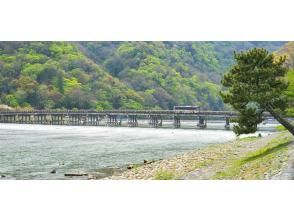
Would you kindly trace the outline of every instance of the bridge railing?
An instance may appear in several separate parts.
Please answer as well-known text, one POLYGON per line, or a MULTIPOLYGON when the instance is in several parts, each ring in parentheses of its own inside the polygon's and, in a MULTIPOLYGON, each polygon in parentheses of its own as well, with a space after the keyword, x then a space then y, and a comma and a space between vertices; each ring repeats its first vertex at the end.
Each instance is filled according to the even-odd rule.
MULTIPOLYGON (((120 109, 118 110, 103 110, 99 111, 95 110, 35 110, 17 111, 13 110, 7 111, 0 111, 1 116, 2 115, 23 114, 53 114, 51 115, 58 114, 91 114, 108 115, 112 114, 125 115, 183 115, 206 116, 222 116, 235 117, 239 115, 239 113, 235 111, 206 111, 188 110, 190 111, 184 110, 134 110, 120 109)), ((265 117, 272 117, 269 112, 264 112, 263 115, 265 117)))
POLYGON ((100 113, 104 114, 113 113, 121 113, 126 114, 130 113, 145 114, 207 114, 211 115, 218 114, 237 115, 238 113, 239 112, 227 111, 204 111, 188 110, 190 111, 184 110, 99 110, 101 111, 93 110, 33 110, 17 111, 13 110, 7 111, 0 111, 0 113, 4 114, 6 113, 10 114, 17 113, 50 113, 78 113, 82 114, 89 113, 100 113))

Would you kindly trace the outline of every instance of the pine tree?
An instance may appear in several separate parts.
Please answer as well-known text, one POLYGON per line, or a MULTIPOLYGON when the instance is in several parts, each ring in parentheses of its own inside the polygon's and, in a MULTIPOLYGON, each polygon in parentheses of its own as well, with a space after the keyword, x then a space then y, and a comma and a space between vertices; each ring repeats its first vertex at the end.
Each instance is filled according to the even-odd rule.
POLYGON ((257 125, 263 121, 262 114, 267 111, 288 130, 294 135, 294 126, 282 117, 281 115, 288 105, 287 98, 283 93, 287 88, 288 84, 284 79, 287 69, 284 64, 285 60, 285 57, 280 57, 276 58, 265 49, 255 48, 254 49, 238 53, 234 52, 234 56, 236 63, 224 77, 222 81, 223 86, 229 89, 220 93, 225 103, 232 104, 233 108, 240 112, 240 115, 238 119, 238 125, 234 126, 234 132, 238 135, 246 133, 254 133, 257 129, 257 125))

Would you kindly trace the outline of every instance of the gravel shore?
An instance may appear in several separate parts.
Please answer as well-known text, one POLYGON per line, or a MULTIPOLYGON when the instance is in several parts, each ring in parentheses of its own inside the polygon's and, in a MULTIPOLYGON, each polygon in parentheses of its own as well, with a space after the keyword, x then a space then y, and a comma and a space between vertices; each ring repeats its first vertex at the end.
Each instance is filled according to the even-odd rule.
MULTIPOLYGON (((230 165, 230 161, 233 161, 249 153, 265 146, 273 140, 282 135, 278 132, 261 138, 243 139, 239 139, 222 144, 216 144, 201 149, 197 149, 174 157, 139 166, 125 172, 105 178, 105 179, 122 180, 124 179, 129 180, 138 180, 167 179, 183 179, 187 180, 200 179, 214 179, 217 172, 224 170, 230 165)), ((294 149, 293 151, 293 159, 294 157, 294 149)), ((285 165, 284 163, 283 169, 285 169, 285 165)), ((288 136, 290 135, 286 134, 284 135, 288 136)))

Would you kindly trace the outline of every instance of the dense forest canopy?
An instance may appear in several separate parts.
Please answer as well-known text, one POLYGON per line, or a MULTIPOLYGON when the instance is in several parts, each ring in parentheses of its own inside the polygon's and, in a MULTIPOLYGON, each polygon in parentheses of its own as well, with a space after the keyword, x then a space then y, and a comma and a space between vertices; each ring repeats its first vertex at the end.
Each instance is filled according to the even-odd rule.
MULTIPOLYGON (((233 51, 245 50, 256 47, 262 47, 272 51, 277 51, 286 43, 282 42, 0 42, 0 104, 5 104, 17 108, 53 109, 59 108, 98 109, 170 109, 175 105, 200 105, 204 109, 221 110, 227 108, 223 103, 219 95, 221 77, 233 63, 233 51)), ((292 81, 293 73, 288 76, 292 81)), ((289 90, 290 97, 293 90, 289 90)))
POLYGON ((294 42, 289 42, 285 44, 284 44, 282 48, 278 51, 277 50, 277 55, 279 56, 283 55, 286 56, 286 65, 289 69, 289 70, 286 76, 286 80, 287 80, 289 84, 286 94, 288 98, 289 106, 291 106, 287 109, 286 110, 286 114, 289 116, 294 117, 294 42))

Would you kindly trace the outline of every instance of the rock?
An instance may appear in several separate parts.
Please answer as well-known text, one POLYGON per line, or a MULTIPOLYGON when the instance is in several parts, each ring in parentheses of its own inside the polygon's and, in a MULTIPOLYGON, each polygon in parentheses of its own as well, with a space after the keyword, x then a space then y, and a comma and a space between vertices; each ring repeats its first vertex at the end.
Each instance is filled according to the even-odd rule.
POLYGON ((129 170, 134 168, 134 166, 133 165, 129 165, 128 164, 127 169, 129 169, 129 170))
POLYGON ((154 160, 149 161, 147 160, 142 161, 145 163, 143 164, 150 164, 154 162, 154 160))
POLYGON ((1 174, 1 178, 5 178, 6 176, 3 174, 1 174))
POLYGON ((54 174, 58 172, 56 171, 58 170, 54 169, 49 173, 54 174))

